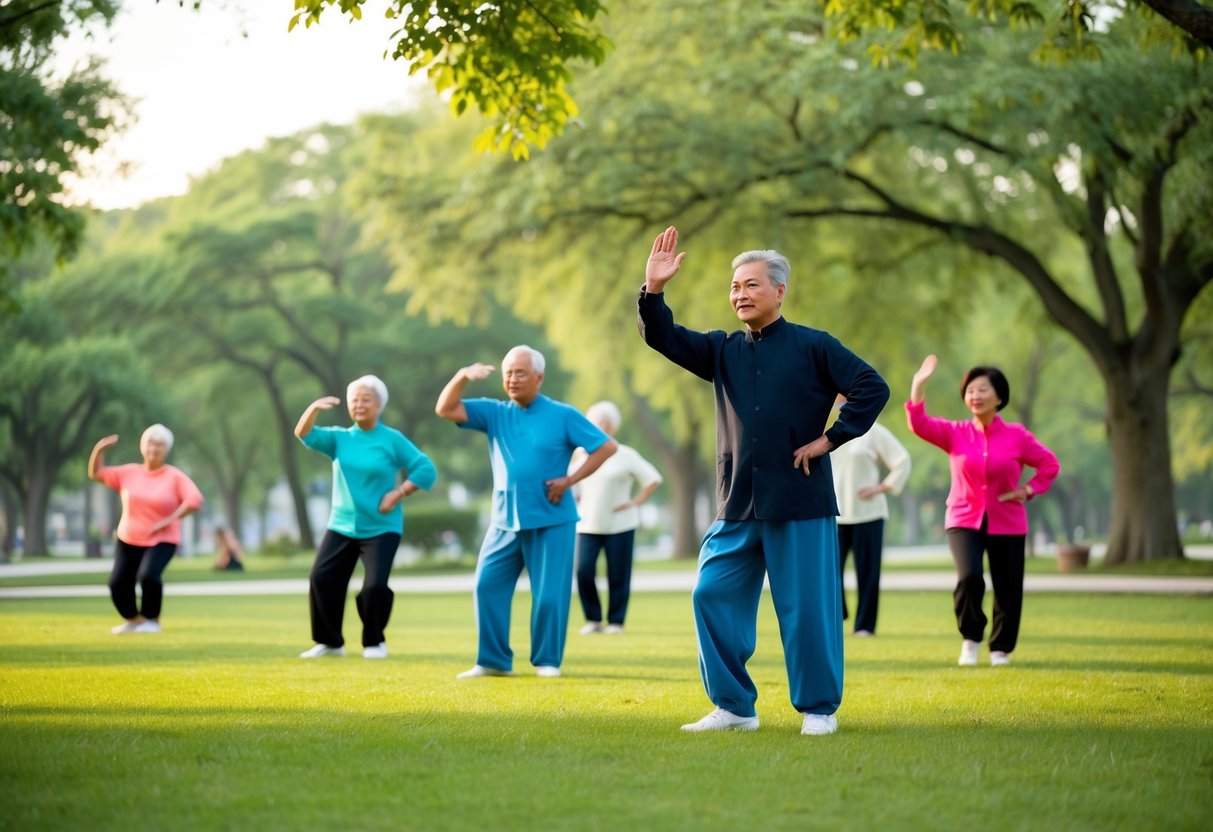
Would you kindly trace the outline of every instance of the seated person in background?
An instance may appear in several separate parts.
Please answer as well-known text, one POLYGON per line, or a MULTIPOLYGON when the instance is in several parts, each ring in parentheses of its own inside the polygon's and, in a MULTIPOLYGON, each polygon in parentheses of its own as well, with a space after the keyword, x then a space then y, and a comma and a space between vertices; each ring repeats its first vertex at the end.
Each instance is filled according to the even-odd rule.
POLYGON ((231 530, 223 526, 217 526, 214 532, 216 547, 216 561, 214 567, 216 571, 230 570, 235 571, 243 571, 243 553, 240 541, 231 530))

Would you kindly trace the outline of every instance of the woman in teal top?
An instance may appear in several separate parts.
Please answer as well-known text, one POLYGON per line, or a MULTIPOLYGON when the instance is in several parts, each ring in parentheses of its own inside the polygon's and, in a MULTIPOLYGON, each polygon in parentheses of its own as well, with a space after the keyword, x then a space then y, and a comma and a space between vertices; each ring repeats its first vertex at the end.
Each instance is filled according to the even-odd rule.
POLYGON ((402 500, 419 489, 431 489, 438 475, 432 461, 399 431, 380 423, 379 416, 389 397, 385 384, 376 376, 366 375, 349 384, 346 399, 354 424, 348 427, 313 427, 318 413, 341 404, 339 397, 321 397, 306 408, 294 431, 304 445, 333 459, 332 509, 328 526, 309 577, 309 605, 314 646, 301 654, 301 658, 345 655, 342 623, 349 582, 358 559, 364 563, 365 579, 356 601, 363 628, 362 642, 364 658, 387 658, 384 631, 390 616, 394 595, 387 582, 403 528, 402 500), (405 481, 397 486, 398 471, 405 471, 405 481))

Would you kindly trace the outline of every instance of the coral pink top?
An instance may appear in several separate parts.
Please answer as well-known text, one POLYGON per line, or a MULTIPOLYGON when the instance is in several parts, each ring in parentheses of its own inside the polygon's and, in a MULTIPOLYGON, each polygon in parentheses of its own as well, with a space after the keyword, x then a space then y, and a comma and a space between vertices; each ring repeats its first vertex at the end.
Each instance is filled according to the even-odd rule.
POLYGON ((179 544, 180 540, 180 520, 176 521, 157 531, 153 531, 153 526, 159 521, 175 512, 183 503, 195 510, 202 506, 203 496, 191 479, 179 469, 171 465, 164 465, 151 472, 142 464, 133 463, 123 465, 102 467, 98 473, 100 481, 120 493, 123 506, 122 516, 117 529, 117 537, 128 545, 145 547, 163 543, 179 544))
POLYGON ((1023 465, 1035 468, 1035 476, 1028 482, 1035 495, 1046 493, 1059 472, 1059 464, 1055 455, 1038 441, 1023 425, 1004 422, 998 415, 984 431, 976 420, 956 421, 927 416, 924 403, 905 402, 909 427, 918 436, 948 453, 951 472, 951 488, 947 500, 945 528, 980 529, 984 515, 988 520, 987 530, 990 534, 1011 535, 1026 534, 1028 529, 1026 505, 1016 500, 999 501, 998 496, 1019 488, 1023 465))

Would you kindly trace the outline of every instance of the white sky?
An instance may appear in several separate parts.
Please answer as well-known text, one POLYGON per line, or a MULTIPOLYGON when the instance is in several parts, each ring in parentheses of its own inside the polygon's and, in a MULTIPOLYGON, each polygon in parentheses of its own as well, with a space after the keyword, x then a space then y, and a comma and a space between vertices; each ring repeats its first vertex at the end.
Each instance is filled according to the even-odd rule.
POLYGON ((268 137, 286 135, 322 122, 348 123, 362 113, 404 110, 418 95, 431 94, 423 79, 409 78, 405 65, 384 56, 394 24, 369 10, 362 21, 352 23, 330 9, 320 25, 286 32, 293 9, 293 0, 205 0, 199 13, 178 5, 178 0, 127 0, 127 8, 108 31, 71 39, 57 51, 58 66, 68 67, 95 53, 107 61, 106 73, 134 103, 136 122, 85 163, 85 176, 70 185, 74 199, 105 209, 135 206, 152 198, 185 193, 191 177, 205 173, 224 158, 263 144, 268 137))

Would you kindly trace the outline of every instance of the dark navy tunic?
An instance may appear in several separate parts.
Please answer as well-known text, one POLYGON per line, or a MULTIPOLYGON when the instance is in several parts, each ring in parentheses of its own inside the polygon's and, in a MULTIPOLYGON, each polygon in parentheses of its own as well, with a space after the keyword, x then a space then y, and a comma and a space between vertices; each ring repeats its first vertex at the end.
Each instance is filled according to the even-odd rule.
POLYGON ((714 385, 717 421, 717 520, 804 520, 838 515, 829 454, 810 460, 810 476, 792 464, 794 451, 824 434, 837 447, 869 430, 890 397, 889 387, 877 371, 824 331, 790 323, 781 317, 760 331, 696 332, 676 324, 662 294, 649 294, 642 288, 638 302, 638 325, 645 342, 668 359, 714 385), (835 424, 825 432, 826 423, 839 392, 848 398, 835 424))

